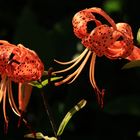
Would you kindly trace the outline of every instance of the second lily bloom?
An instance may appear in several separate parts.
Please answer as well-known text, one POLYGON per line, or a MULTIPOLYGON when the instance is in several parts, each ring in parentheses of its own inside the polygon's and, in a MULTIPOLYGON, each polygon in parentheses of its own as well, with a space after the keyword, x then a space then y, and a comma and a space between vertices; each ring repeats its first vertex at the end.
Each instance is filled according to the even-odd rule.
POLYGON ((103 107, 104 89, 100 90, 97 85, 94 76, 96 56, 100 57, 105 56, 110 59, 119 59, 123 58, 125 59, 132 60, 139 59, 140 57, 140 50, 136 47, 134 46, 133 41, 133 36, 131 28, 129 24, 125 23, 117 23, 117 25, 114 21, 106 12, 99 8, 95 7, 86 9, 80 11, 75 14, 72 20, 73 30, 75 35, 80 39, 81 39, 81 43, 86 47, 84 51, 76 58, 73 60, 66 62, 61 62, 57 60, 54 60, 58 63, 62 65, 70 65, 70 66, 64 69, 53 72, 56 73, 61 73, 69 71, 81 62, 80 66, 72 73, 69 75, 64 79, 55 83, 56 86, 66 83, 72 83, 79 75, 90 57, 91 56, 89 72, 90 83, 94 89, 97 96, 98 102, 101 107, 103 107), (96 16, 98 15, 102 16, 105 20, 105 23, 102 23, 96 16), (95 27, 93 26, 93 27, 89 29, 89 24, 94 25, 96 25, 95 27))

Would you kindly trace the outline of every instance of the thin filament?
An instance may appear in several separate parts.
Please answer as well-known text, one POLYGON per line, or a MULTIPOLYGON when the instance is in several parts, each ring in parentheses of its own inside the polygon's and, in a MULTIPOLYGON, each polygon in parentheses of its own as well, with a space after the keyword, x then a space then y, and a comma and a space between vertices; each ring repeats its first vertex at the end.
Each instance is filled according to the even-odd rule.
POLYGON ((17 116, 21 116, 21 115, 16 104, 15 103, 13 96, 12 90, 11 81, 12 80, 8 79, 8 97, 10 105, 13 111, 17 116))
MULTIPOLYGON (((65 69, 58 71, 52 72, 55 74, 65 72, 71 69, 79 63, 88 51, 87 47, 83 52, 85 53, 81 53, 83 54, 79 56, 77 60, 77 62, 76 60, 74 64, 73 64, 69 67, 65 69)), ((60 63, 57 61, 56 61, 56 62, 60 63)), ((61 64, 63 63, 62 61, 61 64)))
POLYGON ((92 85, 95 90, 99 91, 99 90, 96 84, 94 75, 95 71, 95 66, 96 54, 94 53, 93 52, 90 64, 90 69, 89 73, 90 81, 92 85))
POLYGON ((103 107, 103 102, 104 94, 104 90, 100 91, 97 85, 96 84, 94 73, 95 73, 95 65, 96 55, 97 54, 93 53, 90 65, 89 78, 90 76, 90 82, 92 85, 94 89, 97 96, 97 98, 98 102, 101 107, 102 109, 103 107))
POLYGON ((1 102, 3 98, 4 93, 3 89, 4 91, 6 84, 5 86, 6 82, 6 78, 8 78, 4 75, 2 75, 1 78, 2 78, 0 84, 0 102, 1 102))
MULTIPOLYGON (((8 95, 9 103, 13 111, 17 116, 21 117, 21 114, 16 104, 15 103, 13 96, 12 89, 12 83, 10 79, 8 79, 8 84, 7 82, 8 90, 8 95)), ((26 120, 23 118, 23 121, 29 129, 31 129, 26 120)))
POLYGON ((91 53, 93 52, 89 51, 86 57, 82 63, 79 67, 75 72, 76 74, 74 78, 73 77, 73 81, 72 79, 68 84, 70 84, 74 81, 75 81, 77 77, 78 77, 86 63, 87 63, 88 60, 90 55, 91 55, 91 53))
POLYGON ((6 131, 4 132, 7 132, 8 124, 8 120, 6 112, 6 87, 7 81, 5 81, 5 85, 3 89, 3 111, 5 123, 5 126, 6 124, 5 129, 6 131))
POLYGON ((69 83, 69 84, 75 81, 74 80, 78 77, 79 74, 80 74, 84 66, 84 67, 91 53, 91 51, 89 51, 86 57, 82 63, 79 67, 78 69, 73 72, 72 74, 69 75, 68 77, 67 77, 61 81, 55 83, 56 86, 60 85, 66 82, 68 82, 71 78, 73 78, 69 83), (74 76, 75 76, 75 77, 74 76), (73 77, 74 77, 74 78, 73 77))
POLYGON ((80 58, 84 56, 88 51, 88 49, 85 49, 79 56, 72 60, 67 62, 62 62, 57 60, 53 60, 56 62, 60 64, 65 65, 70 64, 75 62, 80 58))

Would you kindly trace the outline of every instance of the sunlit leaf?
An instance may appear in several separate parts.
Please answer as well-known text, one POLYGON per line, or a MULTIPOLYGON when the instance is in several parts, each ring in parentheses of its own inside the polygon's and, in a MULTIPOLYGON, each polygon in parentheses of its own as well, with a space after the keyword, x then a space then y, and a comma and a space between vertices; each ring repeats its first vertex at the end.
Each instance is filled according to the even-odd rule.
POLYGON ((35 135, 32 133, 24 135, 25 138, 40 139, 49 140, 58 140, 54 137, 52 137, 44 136, 41 132, 37 132, 36 134, 35 132, 35 135))
POLYGON ((135 60, 137 61, 133 61, 129 62, 122 67, 122 69, 128 69, 133 68, 140 67, 140 60, 135 60))
MULTIPOLYGON (((40 81, 42 82, 34 81, 30 82, 29 84, 33 86, 38 88, 42 88, 47 85, 49 81, 48 80, 47 78, 46 80, 40 81)), ((58 80, 62 78, 62 76, 58 77, 54 77, 50 78, 50 81, 53 81, 58 80)))
POLYGON ((59 136, 62 134, 67 124, 73 115, 85 106, 87 101, 83 99, 82 101, 81 99, 81 101, 76 104, 78 105, 76 105, 71 109, 70 110, 65 116, 62 121, 59 127, 57 134, 59 136))
POLYGON ((137 33, 137 43, 140 44, 140 27, 137 33))

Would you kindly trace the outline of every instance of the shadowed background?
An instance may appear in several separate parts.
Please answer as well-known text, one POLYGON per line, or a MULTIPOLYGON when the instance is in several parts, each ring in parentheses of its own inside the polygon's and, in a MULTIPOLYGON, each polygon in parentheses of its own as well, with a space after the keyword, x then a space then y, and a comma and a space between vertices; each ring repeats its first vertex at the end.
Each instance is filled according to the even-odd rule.
MULTIPOLYGON (((67 111, 83 98, 87 100, 87 105, 75 115, 73 117, 66 128, 61 138, 63 140, 75 139, 79 140, 86 139, 102 140, 100 139, 116 140, 120 139, 125 140, 132 140, 139 139, 138 135, 140 130, 140 91, 139 87, 140 75, 140 69, 121 70, 122 66, 128 62, 125 60, 109 60, 104 57, 100 58, 97 58, 96 65, 96 81, 100 88, 106 89, 104 108, 102 111, 98 106, 94 90, 93 90, 89 81, 89 77, 88 73, 89 69, 89 62, 88 62, 80 75, 75 82, 69 85, 63 85, 59 87, 55 87, 53 84, 46 86, 43 90, 45 94, 46 100, 49 105, 52 114, 57 128, 67 111)), ((71 21, 74 14, 80 10, 92 7, 98 7, 102 8, 117 22, 126 22, 131 25, 133 32, 135 45, 137 44, 136 39, 137 32, 140 24, 139 13, 139 6, 138 1, 134 0, 133 1, 125 0, 124 1, 118 0, 72 0, 68 1, 64 0, 21 0, 23 1, 15 0, 1 0, 0 3, 1 6, 0 11, 0 39, 9 41, 11 43, 16 44, 20 43, 31 49, 35 50, 42 60, 47 71, 51 66, 56 70, 62 68, 57 64, 52 61, 55 59, 65 61, 71 60, 71 59, 85 48, 79 47, 80 40, 76 38, 73 32, 71 21)), ((34 88, 28 108, 27 107, 26 117, 32 127, 36 131, 42 132, 45 135, 54 136, 49 120, 44 107, 42 98, 40 94, 40 89, 34 88)), ((7 101, 7 110, 9 118, 9 127, 8 134, 4 136, 4 129, 2 109, 2 102, 0 108, 0 139, 11 140, 23 139, 24 134, 30 133, 29 129, 23 124, 17 129, 18 116, 14 115, 9 106, 7 101)), ((17 99, 17 90, 15 85, 14 90, 15 99, 17 99)))

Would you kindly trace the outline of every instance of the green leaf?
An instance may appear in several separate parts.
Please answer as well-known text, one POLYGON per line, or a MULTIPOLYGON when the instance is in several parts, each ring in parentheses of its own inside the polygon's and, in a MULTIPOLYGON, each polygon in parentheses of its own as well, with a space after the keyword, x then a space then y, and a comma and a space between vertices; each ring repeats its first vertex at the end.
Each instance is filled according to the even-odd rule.
MULTIPOLYGON (((31 85, 38 88, 42 88, 48 84, 48 79, 45 80, 40 82, 36 81, 33 81, 29 83, 31 85)), ((62 78, 62 76, 58 77, 54 77, 50 78, 50 81, 53 81, 58 80, 62 78)))
POLYGON ((33 133, 27 134, 23 136, 26 138, 33 138, 31 139, 35 138, 33 139, 39 139, 52 140, 58 140, 54 137, 52 137, 44 136, 41 132, 37 132, 36 134, 35 132, 35 137, 33 133))
POLYGON ((60 136, 63 132, 67 124, 73 115, 85 106, 87 101, 83 99, 81 101, 76 104, 78 105, 76 105, 71 109, 70 110, 65 116, 62 121, 59 127, 57 134, 57 136, 60 136))
POLYGON ((137 33, 137 42, 140 46, 140 27, 137 33))
POLYGON ((133 61, 129 62, 122 67, 122 69, 128 69, 133 68, 140 67, 140 60, 135 60, 137 61, 133 61))

